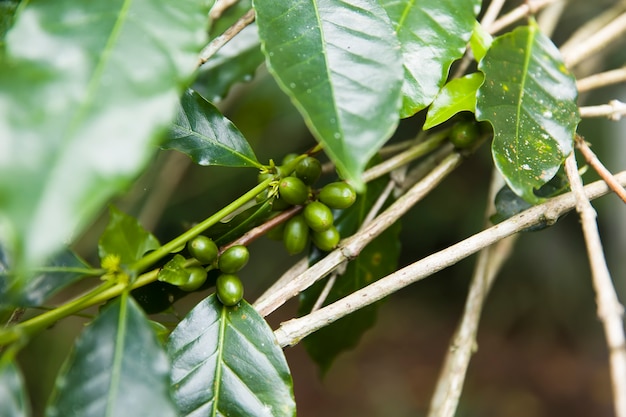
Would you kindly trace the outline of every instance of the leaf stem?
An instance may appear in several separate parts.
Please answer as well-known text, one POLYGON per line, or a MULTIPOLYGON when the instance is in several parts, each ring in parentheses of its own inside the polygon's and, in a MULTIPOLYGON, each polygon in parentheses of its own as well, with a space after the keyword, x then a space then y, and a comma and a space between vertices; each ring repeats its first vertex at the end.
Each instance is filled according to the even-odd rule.
MULTIPOLYGON (((128 284, 121 282, 116 283, 106 282, 79 297, 53 309, 23 322, 0 330, 0 346, 14 342, 43 330, 59 320, 91 306, 99 304, 120 295, 124 290, 128 289, 128 284)), ((265 189, 274 180, 270 178, 265 180, 219 211, 202 222, 142 258, 129 267, 131 273, 138 274, 151 265, 181 246, 248 202, 265 189)), ((131 290, 148 284, 156 280, 159 270, 155 269, 139 276, 130 285, 131 290)))
POLYGON ((269 186, 274 178, 268 178, 260 183, 256 186, 231 203, 203 221, 190 229, 139 260, 129 267, 136 273, 141 272, 165 256, 173 252, 178 248, 184 245, 190 240, 206 230, 253 199, 260 193, 269 186))

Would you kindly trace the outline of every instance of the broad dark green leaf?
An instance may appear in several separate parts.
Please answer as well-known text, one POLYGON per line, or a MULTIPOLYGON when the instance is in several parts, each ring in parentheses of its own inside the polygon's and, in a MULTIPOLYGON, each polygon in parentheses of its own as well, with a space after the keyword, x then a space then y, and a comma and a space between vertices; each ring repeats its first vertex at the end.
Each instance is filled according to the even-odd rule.
POLYGON ((57 378, 54 390, 46 411, 46 417, 147 416, 157 416, 162 417, 179 416, 171 399, 169 387, 169 361, 149 321, 131 297, 123 295, 104 308, 101 313, 80 335, 69 357, 63 366, 57 378))
MULTIPOLYGON (((345 272, 338 277, 323 305, 327 305, 395 271, 400 251, 398 236, 401 224, 396 223, 368 245, 357 258, 349 263, 345 272)), ((326 372, 339 354, 356 346, 364 333, 373 326, 376 320, 380 303, 376 303, 357 311, 329 325, 306 337, 303 342, 309 354, 318 365, 322 373, 326 372)), ((368 185, 367 193, 359 196, 355 205, 343 212, 336 222, 342 236, 347 236, 355 232, 375 202, 386 183, 386 179, 382 178, 368 185)), ((302 293, 300 297, 299 316, 310 312, 327 282, 325 278, 302 293)))
POLYGON ((69 0, 32 0, 20 10, 6 37, 6 53, 0 66, 0 215, 1 237, 16 260, 16 268, 41 264, 91 221, 110 197, 126 187, 136 176, 153 152, 157 138, 174 117, 182 85, 187 83, 195 68, 198 53, 205 41, 207 3, 194 0, 77 1, 69 0))
POLYGON ((404 65, 403 103, 401 111, 401 117, 409 117, 430 104, 447 78, 449 69, 452 63, 464 54, 467 43, 471 36, 477 14, 480 10, 481 0, 441 0, 437 1, 427 0, 380 0, 393 23, 400 41, 404 65))
POLYGON ((111 206, 110 209, 110 217, 108 225, 100 238, 98 246, 100 259, 102 260, 108 255, 115 255, 119 256, 122 265, 128 265, 138 260, 147 252, 151 250, 157 249, 160 245, 156 237, 144 229, 135 218, 126 214, 111 206))
POLYGON ((291 376, 282 351, 278 345, 271 329, 252 307, 243 300, 238 306, 229 308, 222 305, 215 295, 211 295, 195 307, 179 324, 171 334, 167 347, 172 363, 172 383, 175 400, 183 416, 291 417, 296 415, 291 376))
POLYGON ((200 68, 200 72, 193 86, 196 90, 212 102, 217 102, 224 98, 232 86, 239 82, 245 82, 251 80, 256 70, 264 61, 264 56, 261 50, 256 24, 250 24, 223 47, 206 63, 200 68))
POLYGON ((391 135, 397 126, 402 78, 402 62, 398 42, 389 19, 376 0, 324 1, 305 0, 277 2, 273 0, 255 0, 254 4, 259 33, 269 69, 280 86, 289 96, 302 115, 309 128, 336 165, 340 173, 353 182, 360 189, 363 185, 361 174, 366 164, 391 135))
POLYGON ((22 376, 19 370, 12 360, 11 362, 0 357, 0 416, 13 417, 25 417, 30 416, 30 409, 28 401, 26 397, 25 389, 22 376))
POLYGON ((196 92, 189 90, 183 96, 176 120, 171 127, 167 138, 161 145, 163 149, 173 149, 186 154, 196 163, 200 165, 216 165, 236 167, 260 167, 255 155, 245 138, 232 122, 223 116, 218 109, 196 92))
POLYGON ((476 108, 476 92, 482 83, 484 78, 482 73, 473 73, 460 78, 454 79, 444 85, 429 108, 423 130, 429 129, 448 120, 456 114, 462 111, 469 111, 474 113, 476 108))
POLYGON ((4 294, 0 298, 0 310, 15 307, 19 307, 40 306, 52 295, 69 285, 77 281, 89 273, 91 269, 86 263, 70 250, 66 250, 55 257, 46 267, 42 268, 43 272, 37 271, 33 272, 33 276, 22 290, 18 294, 14 294, 8 289, 13 287, 14 277, 9 271, 0 266, 0 294, 4 294))
POLYGON ((476 115, 478 120, 490 121, 494 129, 494 139, 492 145, 492 153, 495 164, 512 190, 532 204, 541 201, 534 192, 554 176, 566 157, 572 150, 574 133, 580 119, 576 102, 577 96, 575 80, 569 73, 562 62, 558 50, 550 40, 534 25, 517 28, 512 32, 496 38, 478 67, 485 75, 485 81, 478 91, 476 115))

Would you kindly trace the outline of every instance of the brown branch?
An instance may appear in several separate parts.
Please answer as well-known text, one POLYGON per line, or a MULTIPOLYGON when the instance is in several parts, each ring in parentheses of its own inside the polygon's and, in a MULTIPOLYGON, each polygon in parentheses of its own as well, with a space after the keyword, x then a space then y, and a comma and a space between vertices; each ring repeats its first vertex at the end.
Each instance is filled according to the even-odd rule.
POLYGON ((619 83, 626 81, 626 66, 621 68, 591 75, 587 77, 577 80, 576 84, 579 92, 583 92, 619 83))
POLYGON ((596 300, 598 308, 598 316, 603 325, 609 353, 609 360, 613 391, 615 412, 617 417, 626 417, 626 340, 623 319, 624 308, 619 302, 606 262, 600 238, 596 220, 597 215, 585 193, 582 182, 576 164, 575 155, 573 151, 566 160, 565 169, 575 200, 575 205, 580 217, 591 268, 592 281, 596 295, 596 300))
POLYGON ((626 189, 618 183, 614 176, 602 163, 580 135, 576 135, 575 144, 577 148, 581 153, 587 162, 600 176, 615 193, 626 203, 626 189))
POLYGON ((223 33, 212 40, 201 52, 197 66, 199 67, 205 63, 220 49, 235 36, 255 20, 255 14, 254 9, 251 9, 245 14, 223 33))

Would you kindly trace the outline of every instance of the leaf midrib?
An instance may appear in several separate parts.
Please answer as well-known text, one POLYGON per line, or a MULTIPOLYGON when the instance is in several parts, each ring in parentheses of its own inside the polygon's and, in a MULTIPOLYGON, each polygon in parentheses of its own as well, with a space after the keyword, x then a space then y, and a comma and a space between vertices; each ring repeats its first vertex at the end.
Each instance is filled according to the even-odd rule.
MULTIPOLYGON (((529 68, 532 55, 532 51, 536 30, 535 26, 531 25, 528 27, 529 31, 529 35, 526 44, 524 60, 520 84, 520 91, 516 109, 516 113, 515 136, 514 140, 515 144, 515 149, 519 149, 520 145, 520 136, 522 107, 525 88, 528 76, 528 68, 529 68)), ((520 153, 515 151, 515 163, 517 167, 521 166, 520 161, 520 153)), ((517 170, 518 176, 519 178, 519 170, 517 170)))
POLYGON ((216 368, 213 389, 214 394, 213 405, 211 412, 211 417, 216 417, 218 410, 221 385, 221 381, 223 362, 223 352, 225 333, 227 322, 226 312, 227 308, 223 305, 221 309, 220 325, 218 339, 218 347, 216 357, 216 368))
POLYGON ((113 417, 115 408, 114 406, 119 390, 121 375, 121 371, 123 359, 123 349, 126 336, 127 322, 128 291, 124 291, 120 298, 120 306, 119 310, 117 331, 115 343, 115 347, 110 381, 105 414, 108 417, 113 417))

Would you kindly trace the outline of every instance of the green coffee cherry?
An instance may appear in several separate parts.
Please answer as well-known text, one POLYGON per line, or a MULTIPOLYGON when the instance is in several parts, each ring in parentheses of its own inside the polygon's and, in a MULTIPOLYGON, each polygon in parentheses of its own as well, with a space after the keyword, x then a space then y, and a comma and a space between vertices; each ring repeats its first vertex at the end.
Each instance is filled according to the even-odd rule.
POLYGON ((283 165, 285 165, 294 160, 299 156, 297 153, 289 153, 283 157, 282 164, 283 165))
POLYGON ((463 149, 469 148, 474 145, 479 138, 480 134, 479 129, 477 125, 474 121, 462 121, 455 124, 452 128, 450 132, 449 140, 456 148, 463 149))
POLYGON ((297 254, 303 251, 306 247, 309 237, 309 228, 303 216, 299 214, 288 220, 285 225, 283 239, 286 250, 291 255, 297 254))
POLYGON ((216 281, 216 291, 219 301, 226 306, 233 306, 239 303, 243 297, 244 290, 242 282, 237 275, 231 274, 221 274, 216 281))
POLYGON ((321 232, 326 230, 333 225, 333 214, 330 208, 324 204, 318 201, 315 201, 310 203, 304 208, 303 215, 308 226, 315 232, 321 232))
POLYGON ((339 232, 335 226, 331 226, 330 228, 322 232, 312 232, 312 240, 316 247, 323 251, 330 251, 334 249, 338 244, 340 240, 340 236, 339 232))
POLYGON ((195 258, 202 264, 211 264, 217 259, 218 255, 218 250, 217 245, 211 239, 206 236, 200 235, 194 238, 187 243, 187 248, 191 256, 195 258))
POLYGON ((268 179, 273 177, 275 175, 268 172, 263 172, 265 173, 259 173, 257 176, 257 181, 259 184, 268 179))
POLYGON ((356 193, 350 185, 344 182, 335 182, 326 185, 321 190, 319 194, 319 201, 334 209, 344 209, 350 207, 356 199, 356 193))
POLYGON ((190 267, 186 269, 189 273, 189 278, 188 276, 187 282, 179 286, 180 289, 191 292, 196 290, 202 286, 205 282, 207 278, 207 272, 204 268, 200 267, 190 267))
POLYGON ((311 157, 306 157, 300 161, 297 165, 295 169, 295 175, 302 180, 305 184, 310 185, 314 184, 319 178, 321 174, 322 170, 321 164, 317 158, 311 157))
POLYGON ((242 245, 237 245, 229 248, 222 253, 219 258, 218 263, 218 267, 223 273, 230 274, 237 272, 243 268, 247 263, 249 259, 249 252, 246 246, 242 245))
POLYGON ((309 191, 308 187, 304 183, 303 181, 296 177, 289 176, 282 179, 279 184, 279 190, 280 198, 286 202, 292 205, 298 205, 303 204, 307 200, 309 191))

